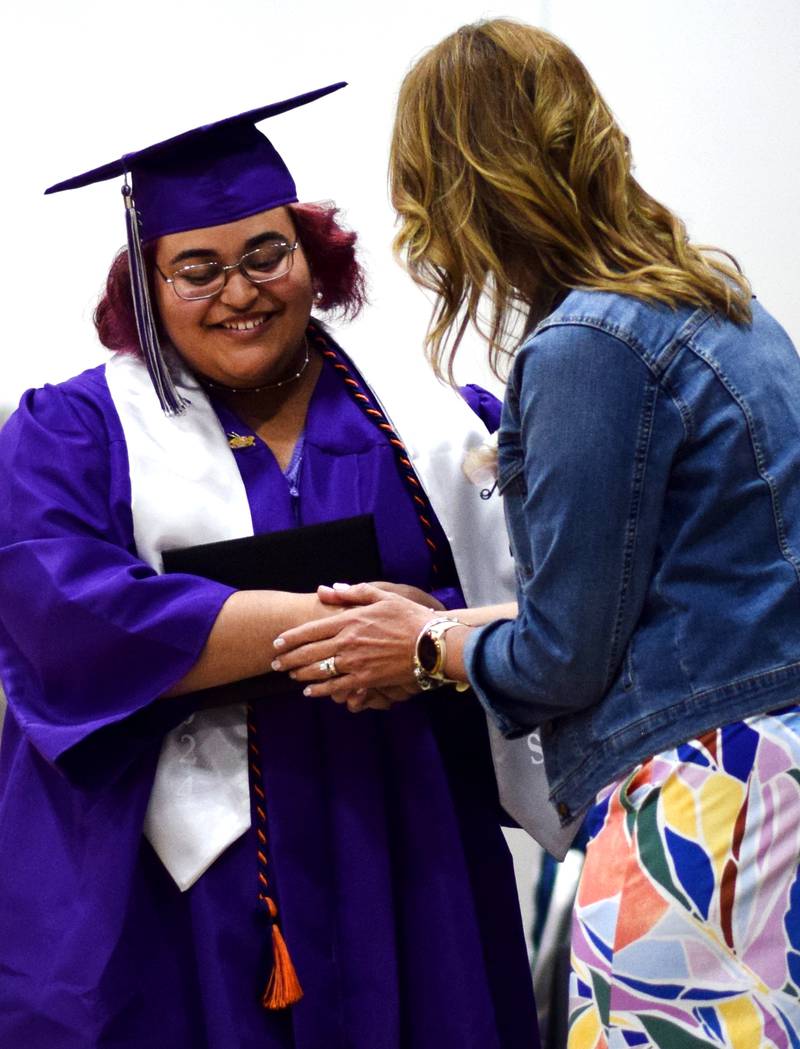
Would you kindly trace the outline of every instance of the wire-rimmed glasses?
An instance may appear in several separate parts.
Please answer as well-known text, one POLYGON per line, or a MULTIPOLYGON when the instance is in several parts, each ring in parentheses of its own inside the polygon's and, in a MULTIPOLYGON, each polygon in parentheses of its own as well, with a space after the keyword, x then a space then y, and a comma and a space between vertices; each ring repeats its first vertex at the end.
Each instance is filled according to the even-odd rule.
POLYGON ((237 262, 226 266, 216 259, 189 264, 176 269, 168 276, 156 265, 157 270, 166 283, 170 284, 178 297, 185 300, 195 300, 211 298, 220 293, 226 285, 229 272, 237 269, 251 283, 257 285, 269 282, 284 276, 291 270, 298 242, 290 243, 286 240, 277 238, 266 242, 243 254, 237 262))

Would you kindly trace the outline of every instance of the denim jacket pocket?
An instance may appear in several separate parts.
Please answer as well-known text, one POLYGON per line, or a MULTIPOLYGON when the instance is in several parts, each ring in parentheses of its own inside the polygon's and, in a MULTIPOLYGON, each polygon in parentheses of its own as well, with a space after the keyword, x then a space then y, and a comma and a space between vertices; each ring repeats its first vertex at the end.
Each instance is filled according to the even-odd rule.
POLYGON ((521 458, 517 460, 512 459, 505 464, 500 463, 497 484, 498 495, 502 496, 516 492, 520 492, 524 493, 525 487, 525 481, 523 471, 524 467, 524 463, 521 458))

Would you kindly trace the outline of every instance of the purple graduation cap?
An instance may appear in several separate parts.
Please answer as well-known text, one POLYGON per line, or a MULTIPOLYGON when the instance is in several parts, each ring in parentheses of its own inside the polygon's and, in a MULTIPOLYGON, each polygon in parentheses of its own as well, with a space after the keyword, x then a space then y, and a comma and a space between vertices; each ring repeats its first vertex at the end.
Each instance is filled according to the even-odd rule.
POLYGON ((299 200, 293 178, 274 146, 255 126, 257 122, 306 104, 346 86, 343 81, 279 102, 270 104, 191 130, 49 187, 45 194, 78 188, 120 176, 126 178, 122 191, 125 200, 129 258, 135 314, 141 350, 165 414, 182 414, 186 406, 175 386, 159 344, 141 245, 167 234, 220 225, 299 200))

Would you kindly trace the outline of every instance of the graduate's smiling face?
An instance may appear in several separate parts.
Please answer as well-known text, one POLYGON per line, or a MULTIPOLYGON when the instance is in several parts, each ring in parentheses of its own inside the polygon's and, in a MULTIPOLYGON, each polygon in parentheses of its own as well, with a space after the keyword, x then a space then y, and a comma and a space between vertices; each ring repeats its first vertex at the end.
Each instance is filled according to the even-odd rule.
POLYGON ((285 250, 296 243, 295 227, 288 209, 281 206, 225 225, 167 235, 157 240, 154 277, 157 304, 161 322, 172 344, 192 369, 211 380, 233 388, 253 388, 280 380, 301 364, 304 335, 313 302, 312 278, 300 244, 292 251, 285 250), (244 267, 258 280, 290 266, 286 273, 262 283, 254 283, 238 268, 229 269, 224 287, 210 298, 185 299, 175 293, 178 286, 184 294, 207 293, 219 278, 219 266, 233 266, 245 255, 244 267))

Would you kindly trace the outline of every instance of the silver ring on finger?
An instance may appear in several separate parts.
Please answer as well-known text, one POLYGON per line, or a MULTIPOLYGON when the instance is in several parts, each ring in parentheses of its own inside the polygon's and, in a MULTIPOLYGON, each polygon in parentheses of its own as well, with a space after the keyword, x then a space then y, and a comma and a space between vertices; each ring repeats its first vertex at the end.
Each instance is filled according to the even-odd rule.
POLYGON ((325 673, 330 678, 339 676, 339 672, 336 667, 335 662, 336 657, 335 656, 327 657, 319 662, 319 669, 321 673, 325 673))

